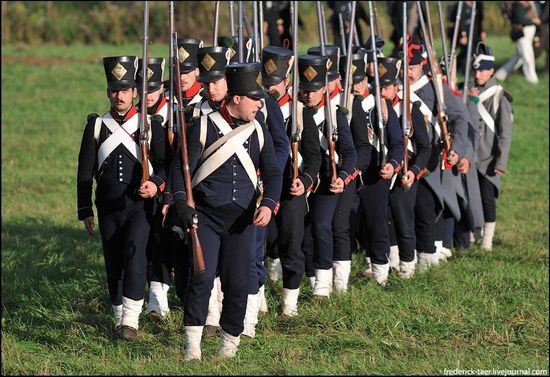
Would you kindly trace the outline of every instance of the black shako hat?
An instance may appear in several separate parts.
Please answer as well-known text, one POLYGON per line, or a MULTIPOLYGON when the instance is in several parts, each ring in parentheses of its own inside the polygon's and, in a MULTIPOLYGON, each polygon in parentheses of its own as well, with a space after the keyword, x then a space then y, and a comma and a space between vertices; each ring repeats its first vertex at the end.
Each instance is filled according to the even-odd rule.
POLYGON ((199 65, 199 75, 197 79, 199 83, 208 83, 216 81, 224 77, 225 75, 225 66, 229 64, 230 52, 227 47, 208 47, 198 48, 197 53, 197 58, 199 65))
MULTIPOLYGON (((336 80, 339 76, 339 69, 340 47, 333 45, 326 45, 325 47, 327 55, 330 59, 328 70, 328 76, 329 82, 336 80)), ((321 56, 321 45, 316 47, 312 47, 307 50, 307 55, 316 55, 321 56)))
POLYGON ((294 55, 292 50, 286 48, 275 46, 267 46, 262 51, 261 66, 262 80, 264 86, 276 85, 282 81, 288 76, 294 61, 294 55))
POLYGON ((137 66, 138 64, 136 56, 115 56, 113 57, 107 57, 103 58, 103 63, 107 81, 107 89, 116 91, 123 90, 135 87, 135 81, 137 66))
MULTIPOLYGON (((367 56, 364 50, 360 50, 356 53, 352 53, 351 57, 352 61, 351 62, 352 84, 353 85, 357 84, 364 80, 366 76, 367 56)), ((343 80, 345 80, 346 74, 347 55, 342 55, 340 58, 340 74, 343 80)))
MULTIPOLYGON (((165 58, 147 58, 147 92, 154 92, 160 89, 160 88, 163 83, 163 75, 165 67, 165 58)), ((141 92, 141 86, 143 82, 143 59, 138 59, 138 66, 135 83, 138 88, 138 92, 142 93, 141 92)))
POLYGON ((381 88, 384 88, 393 84, 396 83, 396 79, 401 67, 402 61, 396 58, 388 58, 382 57, 378 59, 378 69, 379 83, 381 88))
POLYGON ((255 99, 263 99, 268 97, 262 86, 262 75, 260 71, 260 63, 256 62, 251 63, 238 63, 230 64, 225 67, 225 74, 227 82, 228 92, 228 96, 235 95, 246 96, 255 99))
POLYGON ((203 41, 199 39, 193 38, 177 38, 177 54, 180 67, 180 73, 188 73, 198 68, 197 52, 198 48, 203 47, 203 41))
POLYGON ((328 56, 308 55, 298 56, 299 85, 299 89, 306 91, 315 91, 320 89, 326 84, 326 79, 328 62, 330 61, 328 56))
MULTIPOLYGON (((225 47, 229 48, 230 52, 230 64, 239 62, 238 59, 239 58, 238 53, 240 47, 239 42, 238 36, 218 36, 217 40, 218 46, 225 47)), ((247 36, 243 36, 243 42, 244 46, 243 55, 243 62, 249 62, 250 55, 252 47, 252 39, 247 36)))

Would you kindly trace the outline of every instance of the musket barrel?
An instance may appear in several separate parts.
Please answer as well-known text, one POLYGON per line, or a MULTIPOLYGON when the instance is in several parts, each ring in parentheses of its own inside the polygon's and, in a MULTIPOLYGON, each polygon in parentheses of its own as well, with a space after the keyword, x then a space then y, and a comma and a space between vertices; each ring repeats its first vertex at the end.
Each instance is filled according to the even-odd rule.
MULTIPOLYGON (((386 163, 385 149, 384 140, 385 137, 384 132, 384 121, 382 113, 380 88, 378 68, 378 59, 376 49, 375 34, 371 32, 371 45, 374 50, 373 52, 374 68, 375 90, 375 96, 377 111, 378 124, 379 132, 379 136, 381 159, 381 166, 384 167, 386 163)), ((372 1, 368 1, 370 17, 370 26, 371 30, 374 30, 373 19, 373 8, 372 1)))
POLYGON ((467 94, 467 90, 469 78, 472 48, 475 21, 476 13, 476 1, 472 1, 472 9, 468 39, 467 51, 467 55, 465 71, 465 76, 463 88, 463 103, 466 104, 468 99, 467 94))

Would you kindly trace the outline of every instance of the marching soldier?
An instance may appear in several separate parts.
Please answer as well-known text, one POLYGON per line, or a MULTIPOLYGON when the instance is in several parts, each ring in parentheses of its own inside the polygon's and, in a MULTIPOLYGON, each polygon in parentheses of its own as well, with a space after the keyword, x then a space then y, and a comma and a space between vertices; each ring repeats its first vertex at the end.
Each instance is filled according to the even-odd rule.
MULTIPOLYGON (((362 213, 362 220, 366 227, 367 254, 370 258, 370 266, 372 270, 372 276, 380 285, 385 286, 389 271, 390 237, 388 227, 388 211, 390 186, 392 177, 400 171, 404 152, 404 147, 401 130, 397 115, 389 103, 383 97, 378 100, 381 107, 380 111, 385 121, 382 134, 378 113, 376 93, 371 93, 368 88, 368 77, 366 76, 354 89, 364 100, 354 104, 354 115, 351 122, 360 122, 368 131, 368 140, 372 146, 370 154, 361 166, 363 184, 358 191, 362 213), (386 162, 382 165, 384 153, 386 162)), ((383 70, 379 70, 379 75, 383 73, 383 70)))
POLYGON ((442 171, 445 162, 453 167, 465 155, 468 126, 464 111, 459 101, 446 84, 442 84, 448 122, 447 126, 451 139, 451 149, 444 162, 441 151, 441 127, 438 115, 436 93, 429 77, 424 72, 423 66, 427 63, 425 47, 421 44, 419 36, 408 36, 408 48, 410 91, 410 99, 413 104, 419 101, 421 111, 431 126, 428 132, 432 149, 432 154, 427 166, 430 173, 421 179, 417 194, 416 215, 416 234, 417 238, 416 247, 418 260, 417 269, 421 272, 432 266, 439 265, 439 256, 436 252, 435 242, 437 237, 435 230, 438 218, 442 215, 444 207, 444 194, 456 195, 455 191, 444 193, 442 189, 442 171))
POLYGON ((297 144, 298 156, 294 156, 291 147, 287 151, 287 157, 283 172, 283 181, 279 211, 275 217, 275 227, 268 230, 268 236, 267 250, 277 248, 282 268, 283 284, 282 296, 283 300, 283 315, 294 316, 298 314, 297 305, 300 284, 305 268, 304 254, 301 248, 301 243, 304 236, 304 218, 307 211, 307 195, 312 189, 318 173, 321 162, 321 156, 318 132, 314 119, 314 111, 297 102, 297 114, 293 114, 292 103, 298 99, 290 96, 296 94, 295 88, 290 89, 288 76, 294 60, 293 51, 285 48, 268 46, 262 52, 262 70, 263 84, 274 97, 278 97, 278 101, 285 119, 285 131, 291 146, 297 144), (294 170, 293 163, 295 157, 298 176, 294 178, 294 170), (292 127, 293 117, 297 117, 296 130, 292 127), (276 237, 270 237, 269 232, 275 233, 276 237))
POLYGON ((192 175, 193 193, 196 205, 194 209, 186 203, 186 189, 183 178, 181 157, 177 155, 171 170, 172 188, 174 195, 174 222, 185 230, 197 226, 193 224, 193 217, 198 214, 198 232, 201 241, 206 269, 202 275, 191 275, 184 305, 184 319, 186 344, 184 360, 201 360, 201 339, 208 312, 208 304, 215 278, 218 273, 224 295, 220 323, 222 330, 220 353, 222 357, 235 357, 244 327, 243 322, 246 310, 254 235, 254 226, 266 226, 278 204, 281 187, 281 174, 270 133, 255 118, 266 95, 261 85, 260 63, 229 64, 225 69, 228 91, 226 101, 219 110, 195 119, 187 134, 189 166, 192 175), (256 172, 259 168, 264 185, 262 198, 257 208, 257 177, 256 172))
MULTIPOLYGON (((390 248, 390 267, 397 267, 399 276, 403 278, 413 278, 415 267, 415 250, 416 246, 415 223, 415 210, 418 181, 425 172, 425 168, 430 158, 431 148, 424 118, 418 107, 414 106, 409 102, 410 130, 402 137, 406 142, 406 155, 408 166, 406 171, 402 170, 398 173, 394 184, 390 189, 389 199, 392 218, 390 226, 394 226, 397 249, 397 256, 390 248)), ((397 77, 401 69, 401 60, 394 58, 379 58, 378 62, 385 72, 380 75, 381 98, 391 101, 393 108, 398 116, 400 124, 402 124, 402 118, 408 115, 403 113, 403 91, 399 91, 397 77)))
POLYGON ((477 44, 472 64, 475 76, 475 81, 468 84, 468 96, 478 100, 477 105, 479 112, 481 127, 481 135, 475 158, 478 174, 485 221, 483 228, 482 248, 491 251, 496 222, 496 201, 500 193, 500 178, 506 171, 512 136, 513 109, 511 105, 512 101, 512 96, 496 83, 494 75, 494 58, 491 48, 481 41, 477 44))
MULTIPOLYGON (((353 248, 350 241, 350 234, 352 206, 361 183, 361 170, 371 153, 372 146, 369 142, 366 122, 358 121, 365 118, 359 106, 363 99, 364 91, 360 87, 360 83, 366 80, 366 53, 361 49, 351 55, 351 76, 349 80, 350 93, 353 97, 348 116, 350 128, 357 157, 355 166, 354 179, 349 180, 344 191, 339 194, 338 202, 332 219, 333 241, 334 245, 333 264, 334 290, 341 292, 346 292, 348 288, 349 278, 351 270, 351 256, 353 248)), ((340 57, 340 76, 344 78, 348 74, 346 70, 348 56, 344 55, 340 57)), ((345 86, 342 90, 349 90, 345 86)))
POLYGON ((79 155, 77 184, 78 218, 83 221, 88 232, 96 238, 92 198, 93 177, 96 179, 95 202, 104 255, 109 295, 116 321, 114 336, 129 340, 137 339, 138 321, 143 305, 147 280, 147 265, 146 248, 156 207, 155 196, 162 194, 172 157, 172 151, 167 139, 166 131, 158 121, 151 120, 148 158, 150 178, 142 183, 142 156, 140 146, 140 115, 132 101, 137 95, 135 80, 137 65, 137 56, 115 56, 103 58, 103 63, 107 80, 107 94, 111 105, 109 111, 101 116, 90 116, 84 131, 79 155))
MULTIPOLYGON (((165 317, 170 311, 167 296, 171 281, 171 275, 174 262, 181 250, 175 250, 173 231, 162 227, 162 206, 158 206, 152 225, 148 249, 148 269, 147 273, 149 288, 149 300, 147 304, 146 315, 165 317)), ((140 101, 136 106, 137 110, 142 114, 144 103, 147 109, 146 113, 149 120, 155 115, 166 130, 170 110, 172 117, 176 116, 174 108, 170 109, 170 105, 163 93, 163 75, 165 67, 165 58, 148 58, 147 67, 150 74, 147 80, 147 95, 145 99, 139 94, 140 101)), ((136 85, 141 88, 143 77, 143 59, 138 59, 138 67, 136 77, 136 85)), ((161 199, 159 195, 156 199, 161 199)))
MULTIPOLYGON (((298 63, 300 82, 299 88, 305 105, 314 110, 314 118, 317 126, 322 158, 317 185, 309 197, 309 211, 306 217, 305 233, 302 248, 306 254, 312 255, 315 278, 313 289, 313 298, 322 299, 328 298, 332 289, 333 245, 332 219, 338 200, 338 194, 344 191, 346 184, 354 178, 355 166, 357 156, 347 118, 339 108, 339 100, 334 100, 334 93, 339 96, 339 89, 335 83, 329 99, 327 99, 327 81, 333 81, 327 71, 327 63, 330 56, 307 55, 299 57, 298 63), (330 108, 326 105, 330 100, 330 108), (332 124, 332 130, 328 127, 332 124), (338 135, 336 141, 334 135, 338 135)), ((340 57, 335 56, 337 63, 340 57)), ((338 69, 335 76, 339 75, 338 69)))
MULTIPOLYGON (((228 90, 225 75, 225 66, 230 65, 231 53, 228 47, 206 47, 198 49, 197 56, 200 71, 198 79, 204 89, 206 96, 202 101, 196 104, 193 112, 197 115, 208 114, 213 111, 217 110, 225 104, 225 100, 228 90)), ((262 101, 262 109, 256 113, 256 119, 261 122, 266 122, 272 138, 280 167, 286 163, 288 147, 288 140, 285 134, 283 117, 277 101, 267 96, 262 101)), ((217 279, 213 288, 218 293, 211 296, 210 312, 205 329, 207 336, 213 336, 219 326, 219 317, 221 310, 222 293, 219 289, 219 280, 217 279)), ((253 281, 249 290, 250 296, 259 293, 259 288, 265 283, 265 270, 262 266, 256 269, 256 277, 253 281)), ((261 240, 263 245, 265 241, 265 234, 261 234, 262 228, 257 236, 261 240)), ((233 46, 234 39, 225 37, 226 43, 233 46)), ((262 245, 260 262, 263 258, 263 246, 262 245)), ((251 323, 255 321, 252 315, 251 323)), ((254 264, 258 264, 255 257, 254 264)))

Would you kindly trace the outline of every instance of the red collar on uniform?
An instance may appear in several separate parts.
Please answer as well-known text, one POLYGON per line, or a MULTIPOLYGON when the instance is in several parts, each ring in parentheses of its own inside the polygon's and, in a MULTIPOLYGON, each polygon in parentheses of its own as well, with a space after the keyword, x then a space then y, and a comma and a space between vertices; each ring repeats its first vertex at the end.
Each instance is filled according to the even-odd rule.
POLYGON ((332 99, 337 96, 340 92, 338 86, 337 84, 330 96, 330 99, 332 99))
POLYGON ((231 116, 224 102, 224 105, 220 108, 219 112, 225 120, 229 123, 233 123, 232 117, 231 116))
POLYGON ((291 101, 291 98, 288 92, 284 92, 286 93, 278 100, 279 104, 280 108, 281 107, 287 103, 291 101))
POLYGON ((185 92, 182 93, 183 97, 186 98, 191 98, 195 96, 200 91, 202 87, 200 83, 197 81, 195 81, 195 82, 191 88, 185 92))
MULTIPOLYGON (((135 104, 132 103, 132 104, 130 108, 125 115, 123 119, 123 121, 126 121, 134 116, 136 113, 137 112, 135 104)), ((120 119, 120 115, 111 107, 110 109, 110 113, 113 119, 118 120, 120 119)))
POLYGON ((393 104, 392 102, 392 107, 395 107, 400 101, 399 96, 396 96, 394 99, 393 104))

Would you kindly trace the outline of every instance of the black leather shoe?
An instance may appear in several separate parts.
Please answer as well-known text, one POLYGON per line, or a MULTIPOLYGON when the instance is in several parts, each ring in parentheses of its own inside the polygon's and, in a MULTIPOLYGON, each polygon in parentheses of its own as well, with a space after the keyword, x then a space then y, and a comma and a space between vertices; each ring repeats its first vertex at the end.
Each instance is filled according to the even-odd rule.
POLYGON ((205 337, 210 338, 216 336, 217 331, 221 328, 218 326, 209 325, 205 325, 204 328, 204 333, 205 337))
POLYGON ((122 326, 122 328, 120 338, 124 340, 136 340, 137 338, 137 329, 134 328, 129 326, 122 326))
POLYGON ((112 336, 115 338, 120 338, 121 336, 122 331, 122 327, 123 326, 119 325, 115 327, 112 333, 112 336))

